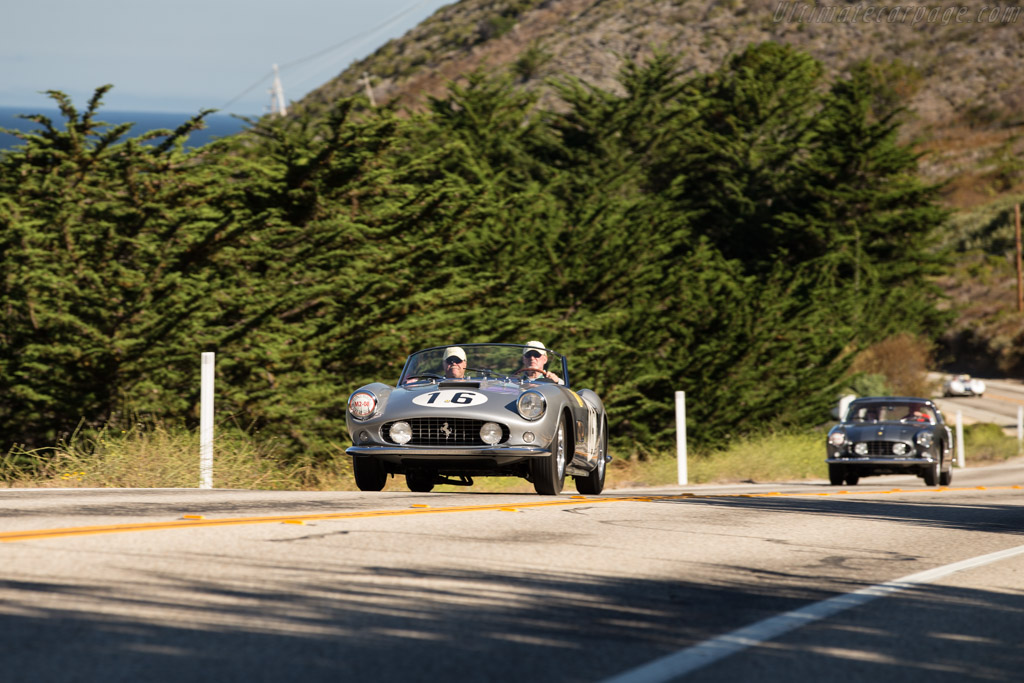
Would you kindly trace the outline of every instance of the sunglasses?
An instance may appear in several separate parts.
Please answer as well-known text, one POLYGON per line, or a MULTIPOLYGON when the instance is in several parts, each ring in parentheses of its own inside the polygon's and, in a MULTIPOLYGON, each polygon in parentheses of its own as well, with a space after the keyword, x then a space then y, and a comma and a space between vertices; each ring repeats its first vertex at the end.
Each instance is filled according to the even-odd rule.
POLYGON ((445 359, 445 364, 458 364, 464 362, 462 359, 456 356, 451 356, 445 359))
POLYGON ((524 354, 524 357, 529 358, 539 358, 543 355, 539 352, 533 351, 529 351, 524 354))

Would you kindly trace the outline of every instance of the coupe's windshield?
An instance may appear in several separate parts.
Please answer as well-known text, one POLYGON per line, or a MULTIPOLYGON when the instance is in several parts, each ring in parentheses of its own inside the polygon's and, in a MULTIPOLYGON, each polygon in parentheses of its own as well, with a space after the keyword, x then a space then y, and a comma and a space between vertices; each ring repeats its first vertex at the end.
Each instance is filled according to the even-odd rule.
POLYGON ((856 402, 851 405, 845 421, 854 423, 871 422, 920 422, 935 423, 936 419, 934 410, 926 404, 907 402, 856 402))
POLYGON ((421 382, 432 382, 442 379, 509 379, 515 381, 525 381, 567 383, 567 367, 563 355, 546 348, 521 344, 462 344, 430 348, 415 353, 408 358, 399 381, 400 385, 421 382))

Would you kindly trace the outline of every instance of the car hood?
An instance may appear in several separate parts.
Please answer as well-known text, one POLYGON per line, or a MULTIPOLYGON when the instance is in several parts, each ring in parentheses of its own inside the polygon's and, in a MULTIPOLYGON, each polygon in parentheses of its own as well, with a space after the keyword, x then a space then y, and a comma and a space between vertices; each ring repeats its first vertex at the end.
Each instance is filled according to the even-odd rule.
POLYGON ((880 422, 861 425, 843 425, 843 429, 847 436, 848 440, 857 442, 862 441, 876 441, 880 440, 911 441, 917 433, 933 428, 931 424, 913 424, 880 422))
POLYGON ((530 389, 540 389, 542 385, 529 383, 510 382, 498 380, 445 380, 440 382, 396 387, 391 393, 387 402, 388 411, 418 411, 429 408, 474 409, 466 412, 476 412, 480 409, 503 407, 515 401, 523 391, 530 389), (430 398, 436 394, 432 402, 430 398))

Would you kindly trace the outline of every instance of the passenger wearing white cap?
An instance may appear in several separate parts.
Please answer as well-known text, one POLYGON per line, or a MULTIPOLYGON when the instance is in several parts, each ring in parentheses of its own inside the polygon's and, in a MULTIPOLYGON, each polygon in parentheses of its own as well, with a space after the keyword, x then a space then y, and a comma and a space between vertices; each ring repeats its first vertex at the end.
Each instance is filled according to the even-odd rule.
POLYGON ((467 365, 467 357, 465 351, 460 347, 454 346, 446 348, 443 360, 444 372, 446 378, 463 378, 467 365))
POLYGON ((558 384, 564 384, 563 380, 554 373, 545 369, 548 359, 545 345, 539 341, 528 341, 522 357, 522 367, 516 373, 522 373, 527 380, 547 379, 558 384))

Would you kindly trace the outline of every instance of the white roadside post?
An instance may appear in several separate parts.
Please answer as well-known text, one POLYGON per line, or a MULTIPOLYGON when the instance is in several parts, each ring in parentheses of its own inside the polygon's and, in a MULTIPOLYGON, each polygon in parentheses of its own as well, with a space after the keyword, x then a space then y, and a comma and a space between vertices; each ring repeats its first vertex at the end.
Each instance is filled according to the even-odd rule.
POLYGON ((675 391, 675 405, 677 432, 676 437, 678 468, 678 485, 688 485, 687 460, 686 425, 685 402, 685 391, 675 391))
POLYGON ((212 489, 213 446, 214 434, 214 399, 215 353, 211 352, 202 352, 201 357, 200 429, 200 489, 212 489))
POLYGON ((1018 454, 1024 453, 1024 406, 1018 406, 1017 413, 1017 427, 1018 449, 1018 454))
POLYGON ((965 467, 964 440, 963 432, 962 415, 961 411, 957 411, 956 416, 956 439, 957 461, 957 465, 960 469, 965 467))

